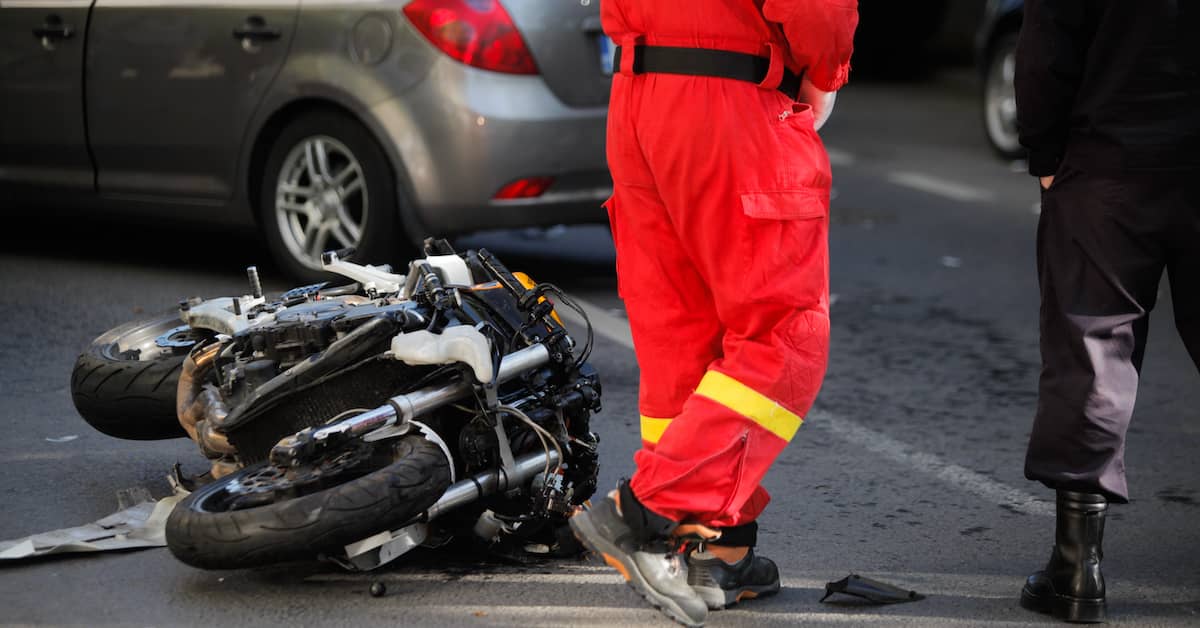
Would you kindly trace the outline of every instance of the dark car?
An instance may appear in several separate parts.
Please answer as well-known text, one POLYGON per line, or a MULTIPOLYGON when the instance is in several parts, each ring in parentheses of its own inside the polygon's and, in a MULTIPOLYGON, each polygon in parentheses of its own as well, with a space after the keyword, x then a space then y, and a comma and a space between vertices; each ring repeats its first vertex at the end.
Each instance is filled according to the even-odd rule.
POLYGON ((1022 22, 1023 0, 989 0, 976 34, 975 45, 975 56, 982 83, 981 97, 983 126, 989 143, 998 155, 1012 159, 1019 158, 1025 155, 1017 137, 1015 92, 1014 88, 1015 56, 1018 35, 1022 22))

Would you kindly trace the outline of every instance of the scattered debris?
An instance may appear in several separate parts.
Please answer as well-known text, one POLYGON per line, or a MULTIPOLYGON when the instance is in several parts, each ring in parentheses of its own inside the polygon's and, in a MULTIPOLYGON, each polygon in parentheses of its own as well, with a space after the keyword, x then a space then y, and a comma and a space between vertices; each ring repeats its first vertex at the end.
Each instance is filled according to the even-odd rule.
POLYGON ((943 256, 940 260, 941 265, 948 268, 958 268, 962 266, 962 259, 958 257, 952 256, 943 256))
POLYGON ((369 594, 373 597, 381 597, 385 595, 387 590, 386 586, 383 582, 379 581, 375 581, 370 585, 369 590, 369 594))
POLYGON ((149 498, 149 493, 143 489, 128 489, 118 492, 119 511, 93 523, 72 528, 66 528, 8 541, 0 541, 0 560, 15 560, 57 554, 77 552, 93 552, 166 546, 164 523, 176 503, 187 494, 174 494, 158 501, 149 498), (141 498, 136 504, 128 505, 134 498, 141 498))
POLYGON ((53 443, 64 443, 72 441, 77 439, 79 435, 66 435, 61 437, 48 437, 44 439, 47 441, 53 443))
POLYGON ((893 585, 854 574, 852 574, 838 581, 826 583, 826 592, 820 601, 824 602, 835 593, 840 593, 863 598, 874 604, 885 604, 909 602, 924 599, 925 596, 914 591, 902 589, 893 585))

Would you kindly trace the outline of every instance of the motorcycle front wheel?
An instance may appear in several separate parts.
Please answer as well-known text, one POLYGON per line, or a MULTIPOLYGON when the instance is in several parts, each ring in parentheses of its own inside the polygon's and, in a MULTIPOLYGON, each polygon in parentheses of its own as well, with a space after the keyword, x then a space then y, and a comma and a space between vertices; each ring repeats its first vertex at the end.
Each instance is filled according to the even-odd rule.
POLYGON ((122 439, 141 440, 169 439, 188 436, 177 419, 176 396, 182 364, 188 352, 197 343, 211 336, 209 332, 192 329, 182 322, 177 312, 168 312, 155 317, 133 321, 117 327, 96 338, 77 359, 72 372, 70 387, 75 409, 87 423, 102 433, 122 439))
POLYGON ((341 552, 344 546, 408 522, 432 506, 451 484, 449 462, 440 447, 421 436, 411 435, 396 440, 393 451, 395 462, 362 476, 323 489, 271 492, 268 503, 240 508, 234 496, 272 472, 269 463, 259 463, 205 485, 178 503, 169 516, 165 528, 168 549, 178 560, 195 567, 215 570, 248 568, 287 562, 313 560, 324 554, 341 552))

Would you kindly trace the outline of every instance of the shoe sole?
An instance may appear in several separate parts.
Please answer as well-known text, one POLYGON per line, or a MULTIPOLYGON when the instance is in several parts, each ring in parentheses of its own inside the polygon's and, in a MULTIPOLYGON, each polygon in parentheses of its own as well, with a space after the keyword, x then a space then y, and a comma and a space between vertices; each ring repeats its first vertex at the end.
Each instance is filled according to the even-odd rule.
POLYGON ((592 524, 584 512, 570 518, 569 525, 581 543, 620 573, 628 585, 652 606, 674 621, 690 628, 699 628, 704 625, 703 621, 698 622, 687 615, 673 599, 656 591, 649 585, 630 555, 622 551, 602 536, 592 524))
POLYGON ((693 586, 693 588, 704 601, 710 610, 722 610, 733 606, 744 600, 764 598, 778 593, 781 587, 779 581, 769 585, 741 587, 735 590, 727 591, 723 589, 714 587, 703 587, 693 586))
POLYGON ((1020 604, 1023 608, 1045 614, 1049 614, 1057 619, 1071 623, 1102 623, 1106 621, 1106 602, 1105 598, 1091 599, 1083 599, 1055 594, 1053 597, 1041 596, 1033 592, 1027 587, 1023 587, 1021 595, 1020 604))

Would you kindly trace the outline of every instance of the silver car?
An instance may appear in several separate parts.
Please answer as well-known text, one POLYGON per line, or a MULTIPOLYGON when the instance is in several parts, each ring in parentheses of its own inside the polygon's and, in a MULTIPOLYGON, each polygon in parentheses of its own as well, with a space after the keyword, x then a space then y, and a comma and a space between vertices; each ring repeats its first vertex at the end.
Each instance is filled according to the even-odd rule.
POLYGON ((191 219, 259 228, 281 269, 297 279, 319 279, 322 251, 354 248, 354 257, 370 263, 403 259, 425 235, 451 236, 484 229, 605 221, 601 203, 612 190, 603 152, 612 45, 601 33, 597 0, 0 0, 0 202, 9 207, 50 198, 57 204, 124 213, 132 218, 191 219))

